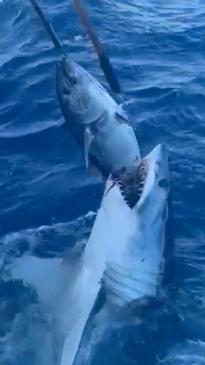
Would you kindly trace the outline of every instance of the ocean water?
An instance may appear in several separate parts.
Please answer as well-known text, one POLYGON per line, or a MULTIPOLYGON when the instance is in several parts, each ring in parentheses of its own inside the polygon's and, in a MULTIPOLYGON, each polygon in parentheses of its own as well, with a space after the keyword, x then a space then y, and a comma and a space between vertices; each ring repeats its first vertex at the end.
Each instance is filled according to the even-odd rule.
MULTIPOLYGON (((55 92, 55 64, 57 55, 28 1, 18 0, 1 0, 0 6, 0 214, 0 365, 58 365, 63 344, 62 305, 69 265, 69 248, 83 245, 89 235, 94 217, 94 213, 99 205, 102 192, 102 183, 97 177, 86 174, 82 155, 73 140, 65 131, 55 92), (21 280, 23 274, 27 278, 27 284, 21 280)), ((205 277, 204 273, 205 255, 205 207, 204 189, 205 173, 205 4, 203 0, 160 1, 150 0, 87 0, 93 21, 114 65, 123 88, 123 107, 132 122, 143 154, 147 153, 157 144, 163 142, 168 146, 172 184, 172 232, 175 250, 175 274, 173 278, 174 294, 168 297, 154 332, 159 311, 154 312, 145 330, 151 334, 141 347, 137 341, 138 336, 135 322, 112 323, 110 331, 95 335, 93 364, 127 364, 205 365, 205 277)), ((94 52, 81 27, 70 1, 41 0, 42 4, 67 50, 73 59, 81 64, 106 86, 94 52)))

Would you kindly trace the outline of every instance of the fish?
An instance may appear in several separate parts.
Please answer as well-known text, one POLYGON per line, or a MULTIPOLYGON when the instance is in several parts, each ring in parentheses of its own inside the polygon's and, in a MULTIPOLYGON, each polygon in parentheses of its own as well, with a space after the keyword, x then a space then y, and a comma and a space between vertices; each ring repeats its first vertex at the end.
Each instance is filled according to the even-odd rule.
POLYGON ((168 157, 167 148, 163 145, 158 145, 147 155, 142 159, 147 166, 147 174, 137 203, 132 210, 124 200, 117 184, 111 189, 112 181, 109 177, 106 185, 105 192, 92 229, 91 234, 81 257, 81 264, 67 294, 69 305, 63 318, 67 331, 61 359, 60 365, 74 365, 78 359, 90 320, 95 314, 96 305, 103 292, 103 297, 99 311, 106 310, 116 313, 120 310, 122 314, 129 311, 135 315, 140 316, 143 309, 148 307, 161 300, 165 283, 166 267, 166 228, 169 210, 168 204, 170 188, 168 157))
POLYGON ((65 120, 65 124, 69 132, 78 143, 84 155, 85 165, 87 169, 92 169, 93 166, 97 169, 105 182, 109 175, 111 175, 114 183, 118 182, 121 187, 122 193, 129 207, 133 208, 138 199, 138 182, 135 178, 140 175, 140 158, 141 160, 139 145, 133 128, 123 113, 120 107, 104 87, 88 72, 80 65, 71 59, 61 44, 56 34, 52 25, 47 19, 36 0, 30 0, 35 10, 40 18, 45 29, 49 35, 55 47, 61 51, 61 59, 57 61, 56 72, 56 90, 60 108, 65 120))
POLYGON ((61 109, 69 129, 84 151, 85 162, 87 169, 94 160, 96 165, 106 179, 110 174, 114 176, 119 176, 122 171, 130 171, 134 166, 138 167, 140 158, 139 146, 132 127, 126 122, 125 118, 121 115, 117 104, 102 86, 86 71, 79 65, 67 58, 63 58, 57 65, 56 83, 57 87, 57 93, 61 109))

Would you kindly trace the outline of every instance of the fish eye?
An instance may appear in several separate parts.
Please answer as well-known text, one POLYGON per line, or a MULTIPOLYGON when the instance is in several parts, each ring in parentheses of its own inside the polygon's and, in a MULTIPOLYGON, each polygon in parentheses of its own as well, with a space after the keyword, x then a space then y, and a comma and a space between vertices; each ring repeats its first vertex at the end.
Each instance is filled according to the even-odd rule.
POLYGON ((158 185, 162 188, 163 188, 167 189, 169 186, 169 181, 167 179, 163 178, 159 180, 158 185))

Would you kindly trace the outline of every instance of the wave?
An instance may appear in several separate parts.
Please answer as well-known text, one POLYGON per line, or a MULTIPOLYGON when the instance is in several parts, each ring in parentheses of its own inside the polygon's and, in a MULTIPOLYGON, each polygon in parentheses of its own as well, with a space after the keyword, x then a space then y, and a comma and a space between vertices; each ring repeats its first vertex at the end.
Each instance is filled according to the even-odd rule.
POLYGON ((1 364, 17 365, 21 363, 31 363, 35 365, 56 365, 60 357, 64 339, 63 334, 62 321, 58 322, 61 314, 61 307, 62 297, 67 290, 67 279, 72 273, 72 262, 82 251, 91 229, 95 216, 91 211, 86 215, 68 223, 60 223, 8 234, 1 238, 0 245, 0 270, 1 274, 0 287, 1 298, 0 315, 1 320, 0 341, 1 364))
POLYGON ((185 342, 181 344, 175 348, 163 359, 159 359, 158 361, 158 365, 162 364, 163 365, 191 365, 195 364, 200 365, 204 365, 205 363, 205 342, 199 341, 185 341, 185 342))

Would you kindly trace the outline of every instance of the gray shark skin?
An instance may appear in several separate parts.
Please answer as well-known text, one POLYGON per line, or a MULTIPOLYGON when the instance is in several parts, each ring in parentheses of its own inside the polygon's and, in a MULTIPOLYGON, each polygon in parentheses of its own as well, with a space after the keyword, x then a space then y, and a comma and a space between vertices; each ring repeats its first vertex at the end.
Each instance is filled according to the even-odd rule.
POLYGON ((143 322, 144 314, 156 306, 162 301, 163 295, 164 275, 166 267, 166 259, 165 255, 166 249, 165 232, 168 215, 169 175, 167 152, 165 146, 159 145, 142 160, 147 164, 148 171, 139 201, 131 210, 123 198, 117 184, 111 190, 112 181, 108 180, 104 196, 82 259, 81 266, 68 294, 69 304, 67 315, 64 319, 68 329, 61 361, 61 365, 75 365, 80 364, 83 356, 82 364, 90 364, 90 351, 84 349, 91 346, 93 337, 89 324, 95 317, 96 311, 103 322, 119 313, 119 319, 128 315, 143 322))

